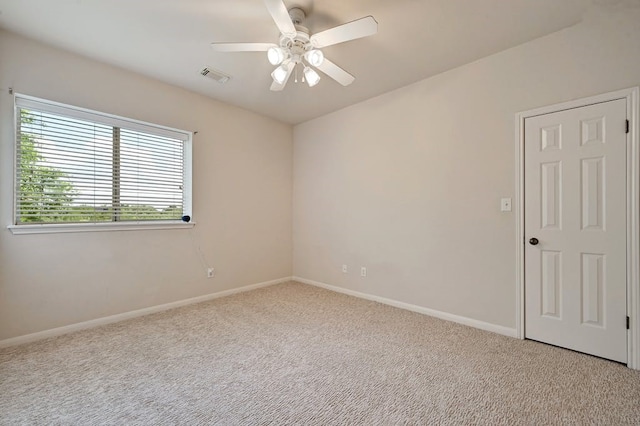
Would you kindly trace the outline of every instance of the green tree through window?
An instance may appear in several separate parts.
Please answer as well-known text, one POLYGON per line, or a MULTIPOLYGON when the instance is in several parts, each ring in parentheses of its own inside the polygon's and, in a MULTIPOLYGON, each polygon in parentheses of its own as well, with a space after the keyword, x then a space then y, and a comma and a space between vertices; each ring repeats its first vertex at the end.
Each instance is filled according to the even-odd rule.
MULTIPOLYGON (((25 223, 32 222, 63 222, 74 221, 74 217, 69 214, 69 208, 73 199, 74 190, 65 173, 58 169, 45 165, 43 156, 39 153, 36 140, 33 135, 27 132, 20 132, 19 171, 19 191, 20 221, 25 223)), ((36 118, 26 110, 20 110, 21 128, 34 124, 36 118)))

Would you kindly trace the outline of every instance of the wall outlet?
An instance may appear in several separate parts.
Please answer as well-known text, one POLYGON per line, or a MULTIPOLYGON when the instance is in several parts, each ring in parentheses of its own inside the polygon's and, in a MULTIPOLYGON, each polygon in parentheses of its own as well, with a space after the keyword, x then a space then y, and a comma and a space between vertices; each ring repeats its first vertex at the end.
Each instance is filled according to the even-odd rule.
POLYGON ((509 212, 512 211, 512 199, 510 198, 502 198, 501 201, 501 211, 505 212, 509 212))
POLYGON ((207 278, 213 278, 215 274, 215 272, 214 268, 208 268, 207 271, 207 278))
POLYGON ((367 271, 366 267, 361 267, 361 275, 362 277, 366 277, 367 275, 367 271))
POLYGON ((348 266, 345 264, 343 264, 342 267, 342 272, 344 273, 348 273, 348 266))

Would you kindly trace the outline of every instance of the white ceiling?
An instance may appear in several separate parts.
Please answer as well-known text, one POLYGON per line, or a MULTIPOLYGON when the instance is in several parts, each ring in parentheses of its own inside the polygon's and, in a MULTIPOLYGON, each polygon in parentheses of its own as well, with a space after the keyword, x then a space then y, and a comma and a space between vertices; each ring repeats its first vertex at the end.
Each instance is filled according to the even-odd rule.
POLYGON ((314 33, 371 14, 379 23, 376 35, 323 49, 325 56, 357 77, 352 85, 345 88, 326 76, 314 89, 291 79, 283 92, 270 92, 272 66, 268 63, 265 53, 216 53, 210 47, 211 42, 277 42, 279 33, 262 0, 0 0, 0 27, 61 48, 130 70, 293 124, 311 119, 575 24, 582 20, 588 0, 285 0, 287 7, 299 6, 307 11, 306 26, 314 33), (223 85, 200 75, 200 70, 206 66, 231 74, 232 79, 223 85))

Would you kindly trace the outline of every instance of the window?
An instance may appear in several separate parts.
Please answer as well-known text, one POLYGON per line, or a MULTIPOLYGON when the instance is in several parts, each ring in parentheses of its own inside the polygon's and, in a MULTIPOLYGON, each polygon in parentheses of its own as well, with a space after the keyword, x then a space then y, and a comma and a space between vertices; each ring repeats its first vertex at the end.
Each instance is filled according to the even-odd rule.
POLYGON ((121 228, 133 225, 139 227, 181 224, 183 216, 190 215, 190 175, 191 133, 96 112, 16 94, 16 124, 15 221, 12 230, 53 228, 58 230, 92 228, 89 224, 105 229, 121 228))

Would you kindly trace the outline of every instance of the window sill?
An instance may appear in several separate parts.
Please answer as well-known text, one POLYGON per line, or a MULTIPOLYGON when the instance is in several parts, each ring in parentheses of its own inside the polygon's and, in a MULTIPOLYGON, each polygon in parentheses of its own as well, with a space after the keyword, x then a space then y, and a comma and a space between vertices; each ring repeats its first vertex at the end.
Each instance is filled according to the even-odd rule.
POLYGON ((14 235, 31 234, 64 233, 91 232, 114 231, 151 230, 180 229, 185 229, 194 228, 195 222, 169 221, 158 221, 156 222, 137 222, 115 223, 84 223, 62 224, 45 224, 23 225, 9 225, 8 228, 14 235))

